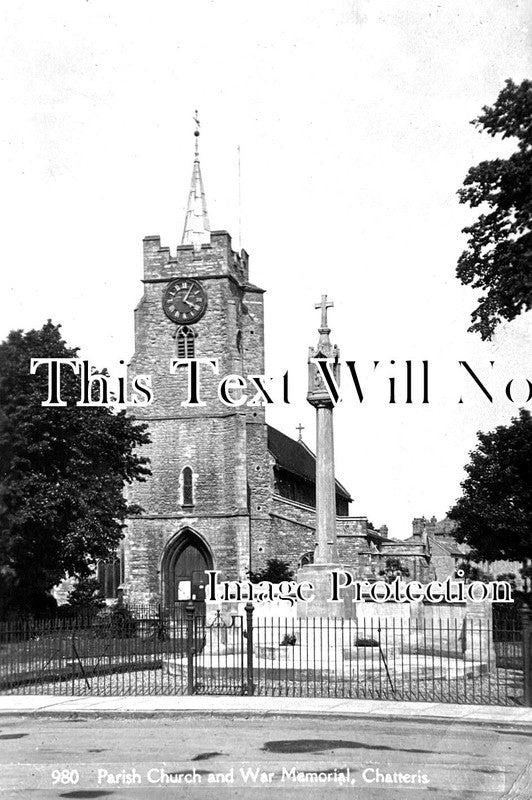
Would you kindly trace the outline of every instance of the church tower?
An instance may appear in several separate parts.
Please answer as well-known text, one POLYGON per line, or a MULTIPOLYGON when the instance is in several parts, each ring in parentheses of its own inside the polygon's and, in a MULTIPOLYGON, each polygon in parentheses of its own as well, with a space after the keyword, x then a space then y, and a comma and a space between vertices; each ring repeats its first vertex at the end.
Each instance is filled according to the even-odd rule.
POLYGON ((125 541, 125 597, 134 602, 162 602, 168 605, 193 600, 200 605, 204 600, 205 569, 218 569, 226 579, 244 578, 249 565, 252 530, 267 529, 269 496, 267 435, 263 406, 226 407, 216 394, 219 380, 227 374, 263 374, 264 366, 263 290, 248 282, 248 253, 233 251, 230 234, 223 230, 211 231, 199 159, 199 122, 196 117, 194 164, 182 239, 173 256, 156 235, 144 238, 144 293, 135 312, 135 352, 129 367, 130 375, 152 375, 153 404, 132 408, 135 418, 148 423, 151 443, 146 450, 153 476, 128 488, 130 502, 140 505, 143 512, 129 519, 125 541), (209 365, 202 365, 199 405, 182 405, 188 399, 189 358, 217 359, 218 376, 209 365), (171 371, 171 361, 177 359, 183 362, 171 371))

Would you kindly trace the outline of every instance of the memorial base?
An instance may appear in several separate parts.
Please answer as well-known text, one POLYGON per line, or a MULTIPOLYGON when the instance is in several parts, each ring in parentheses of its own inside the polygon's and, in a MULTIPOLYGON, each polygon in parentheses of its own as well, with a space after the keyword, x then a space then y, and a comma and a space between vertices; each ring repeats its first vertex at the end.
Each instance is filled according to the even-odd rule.
POLYGON ((341 595, 342 601, 332 601, 332 580, 331 573, 338 570, 345 571, 345 568, 337 563, 311 564, 300 568, 297 573, 297 583, 307 582, 313 585, 313 591, 307 594, 314 595, 314 599, 308 602, 298 601, 297 606, 297 616, 304 619, 315 618, 324 618, 333 619, 354 617, 355 613, 352 598, 348 591, 344 590, 341 595))

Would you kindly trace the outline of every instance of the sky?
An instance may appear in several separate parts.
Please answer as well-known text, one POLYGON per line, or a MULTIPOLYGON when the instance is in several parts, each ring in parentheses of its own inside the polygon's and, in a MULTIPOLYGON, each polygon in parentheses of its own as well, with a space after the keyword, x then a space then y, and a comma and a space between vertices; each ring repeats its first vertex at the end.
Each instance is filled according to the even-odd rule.
POLYGON ((136 2, 132 0, 21 0, 1 7, 0 101, 4 110, 0 139, 0 211, 3 228, 0 330, 39 328, 49 318, 62 325, 64 338, 94 364, 112 370, 133 354, 133 310, 142 293, 142 237, 157 234, 173 251, 180 242, 193 157, 193 111, 198 108, 201 121, 201 162, 212 229, 226 229, 250 254, 250 280, 266 290, 266 373, 276 377, 289 370, 292 403, 268 408, 268 421, 291 436, 301 421, 304 441, 315 447, 314 411, 305 401, 307 347, 316 343, 319 314, 313 307, 325 293, 335 302, 328 319, 342 359, 355 360, 364 383, 365 401, 359 404, 344 365, 341 402, 335 410, 336 473, 355 499, 351 509, 401 539, 410 534, 412 517, 443 517, 457 497, 477 431, 508 423, 526 399, 525 379, 530 377, 530 315, 501 326, 490 344, 467 332, 477 294, 455 278, 456 262, 466 243, 462 228, 476 217, 456 196, 470 165, 510 153, 515 143, 490 138, 469 124, 485 105, 493 103, 508 77, 517 82, 532 76, 531 9, 526 0, 332 0, 272 0, 267 4, 222 0, 136 2), (387 403, 388 376, 397 374, 397 397, 404 396, 404 361, 413 360, 415 378, 420 360, 429 360, 430 404, 387 403), (490 404, 457 364, 465 359, 494 392, 490 404), (514 378, 515 403, 506 398, 503 387, 514 378))

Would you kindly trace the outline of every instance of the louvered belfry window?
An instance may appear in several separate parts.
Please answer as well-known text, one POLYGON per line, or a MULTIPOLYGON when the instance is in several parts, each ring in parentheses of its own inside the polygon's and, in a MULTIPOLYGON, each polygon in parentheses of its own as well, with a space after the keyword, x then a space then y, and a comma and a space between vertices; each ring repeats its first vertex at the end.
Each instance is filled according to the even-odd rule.
POLYGON ((178 328, 176 337, 177 345, 177 358, 195 358, 195 336, 193 330, 188 326, 182 326, 178 328))

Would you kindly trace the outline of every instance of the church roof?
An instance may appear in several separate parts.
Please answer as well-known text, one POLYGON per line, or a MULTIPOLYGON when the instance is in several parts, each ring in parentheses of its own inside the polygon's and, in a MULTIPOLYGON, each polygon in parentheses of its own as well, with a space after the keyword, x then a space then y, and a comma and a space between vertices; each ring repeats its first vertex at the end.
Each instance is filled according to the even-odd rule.
POLYGON ((467 555, 469 549, 467 545, 458 542, 450 537, 443 540, 440 536, 438 538, 428 535, 431 544, 442 549, 445 552, 452 556, 467 555))
MULTIPOLYGON (((302 442, 297 441, 271 426, 267 424, 268 449, 274 458, 278 467, 294 474, 313 483, 316 481, 316 457, 308 447, 302 442)), ((336 480, 336 493, 351 502, 352 499, 348 491, 336 480)))

